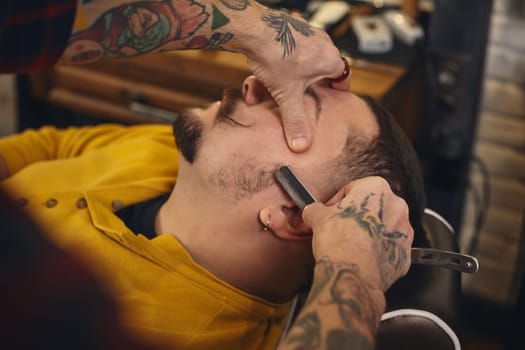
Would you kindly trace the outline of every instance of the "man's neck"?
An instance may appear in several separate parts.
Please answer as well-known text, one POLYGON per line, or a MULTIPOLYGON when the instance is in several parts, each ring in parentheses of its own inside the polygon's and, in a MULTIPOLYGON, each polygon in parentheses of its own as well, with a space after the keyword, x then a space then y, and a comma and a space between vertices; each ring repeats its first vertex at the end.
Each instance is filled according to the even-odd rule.
MULTIPOLYGON (((293 260, 284 263, 292 257, 288 257, 282 248, 286 243, 260 228, 261 233, 256 231, 259 226, 256 215, 251 219, 247 219, 236 210, 231 209, 228 205, 215 205, 209 201, 201 202, 195 197, 181 196, 174 190, 168 199, 158 212, 156 219, 156 230, 158 234, 172 233, 183 245, 195 262, 224 281, 239 289, 270 301, 279 302, 289 301, 295 295, 298 282, 294 281, 293 275, 298 275, 297 270, 293 266, 293 260), (191 207, 188 203, 187 198, 191 198, 191 207)), ((301 276, 307 273, 300 271, 301 276)))

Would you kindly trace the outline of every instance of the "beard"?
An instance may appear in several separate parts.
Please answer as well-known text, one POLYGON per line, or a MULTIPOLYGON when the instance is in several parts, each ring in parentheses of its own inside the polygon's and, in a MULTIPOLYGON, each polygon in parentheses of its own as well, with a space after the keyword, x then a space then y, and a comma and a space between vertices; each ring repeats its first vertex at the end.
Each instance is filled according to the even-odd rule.
MULTIPOLYGON (((270 166, 262 166, 259 161, 252 159, 246 159, 244 161, 232 164, 227 167, 219 168, 210 173, 208 179, 214 186, 222 191, 227 196, 237 200, 246 198, 267 188, 275 183, 274 174, 278 164, 273 164, 270 166)), ((173 123, 173 131, 177 147, 187 162, 191 164, 197 159, 202 143, 206 140, 203 136, 205 125, 196 113, 191 109, 183 111, 173 123)), ((236 121, 231 117, 239 100, 243 98, 240 89, 226 89, 223 93, 223 99, 215 118, 213 127, 221 124, 225 127, 249 127, 236 121)))
MULTIPOLYGON (((180 114, 173 123, 173 134, 174 134, 177 147, 183 156, 190 164, 193 163, 197 155, 202 139, 202 135, 204 128, 203 122, 189 108, 180 114)), ((237 102, 242 99, 242 93, 240 89, 232 88, 228 88, 223 91, 223 96, 221 104, 215 120, 216 124, 228 122, 232 120, 231 117, 235 109, 237 102)))
POLYGON ((173 123, 173 132, 178 150, 189 163, 193 163, 200 143, 204 127, 203 123, 199 120, 189 111, 185 110, 177 117, 173 123))

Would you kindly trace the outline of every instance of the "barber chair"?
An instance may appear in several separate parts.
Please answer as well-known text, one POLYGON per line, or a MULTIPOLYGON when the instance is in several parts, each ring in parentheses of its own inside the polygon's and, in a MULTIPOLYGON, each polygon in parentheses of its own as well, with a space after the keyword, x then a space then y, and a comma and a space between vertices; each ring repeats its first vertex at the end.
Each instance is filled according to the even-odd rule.
MULTIPOLYGON (((377 350, 421 349, 430 350, 460 350, 461 346, 458 337, 460 327, 461 273, 447 268, 422 265, 412 265, 407 275, 394 284, 386 294, 387 304, 387 310, 382 317, 377 337, 377 350)), ((435 212, 429 209, 425 209, 423 221, 423 229, 430 248, 455 252, 459 252, 454 230, 447 221, 435 212)))
MULTIPOLYGON (((381 350, 461 350, 461 345, 458 336, 460 325, 461 273, 447 268, 413 264, 408 274, 393 285, 386 294, 387 308, 381 320, 377 336, 376 349, 381 350)), ((424 236, 428 242, 428 248, 459 252, 453 229, 447 221, 435 212, 429 209, 425 209, 423 221, 424 236)), ((305 295, 296 299, 289 321, 289 326, 305 300, 305 295)))

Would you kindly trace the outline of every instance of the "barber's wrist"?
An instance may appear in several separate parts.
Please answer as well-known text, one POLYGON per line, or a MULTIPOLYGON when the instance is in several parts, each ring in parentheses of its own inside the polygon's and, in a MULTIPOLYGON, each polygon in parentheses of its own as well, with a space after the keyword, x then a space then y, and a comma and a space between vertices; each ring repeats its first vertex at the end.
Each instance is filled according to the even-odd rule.
POLYGON ((384 292, 381 289, 377 288, 370 288, 369 291, 370 298, 371 302, 374 305, 377 312, 378 317, 380 318, 383 313, 385 312, 386 308, 386 300, 384 292))
POLYGON ((386 307, 386 301, 383 289, 381 288, 380 277, 364 264, 359 265, 349 259, 333 259, 333 257, 326 256, 316 260, 313 284, 312 288, 327 288, 337 290, 351 289, 353 293, 356 293, 355 297, 364 302, 369 303, 372 308, 380 318, 386 307))
POLYGON ((372 332, 372 338, 377 330, 381 317, 385 311, 386 307, 386 298, 382 288, 372 285, 367 278, 366 273, 361 272, 362 281, 365 293, 363 293, 367 295, 367 298, 363 298, 363 303, 368 301, 369 305, 369 309, 373 313, 369 315, 371 319, 375 320, 375 328, 369 330, 372 332))

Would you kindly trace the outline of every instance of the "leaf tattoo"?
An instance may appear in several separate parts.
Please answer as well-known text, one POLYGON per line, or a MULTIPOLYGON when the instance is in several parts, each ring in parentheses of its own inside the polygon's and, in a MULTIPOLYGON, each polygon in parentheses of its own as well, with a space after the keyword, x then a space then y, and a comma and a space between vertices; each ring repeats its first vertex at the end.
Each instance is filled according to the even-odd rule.
POLYGON ((272 11, 268 14, 263 16, 262 20, 268 23, 268 26, 276 30, 277 34, 275 40, 283 45, 283 53, 282 58, 284 58, 292 53, 296 46, 295 39, 290 26, 305 37, 309 37, 314 35, 314 32, 312 28, 309 24, 295 18, 284 13, 272 11))
POLYGON ((227 7, 233 10, 241 11, 247 8, 250 4, 248 0, 220 0, 221 3, 227 7))
MULTIPOLYGON (((368 232, 369 236, 376 241, 376 248, 387 254, 387 262, 397 270, 402 269, 408 258, 404 249, 399 245, 399 241, 408 239, 408 234, 397 231, 388 231, 383 221, 384 211, 384 194, 381 193, 379 199, 379 210, 377 218, 368 207, 369 202, 376 194, 372 192, 365 196, 365 197, 358 206, 352 201, 349 206, 344 207, 341 200, 337 207, 342 210, 335 216, 352 219, 361 227, 368 232)), ((387 278, 384 274, 382 277, 383 281, 387 278)))

